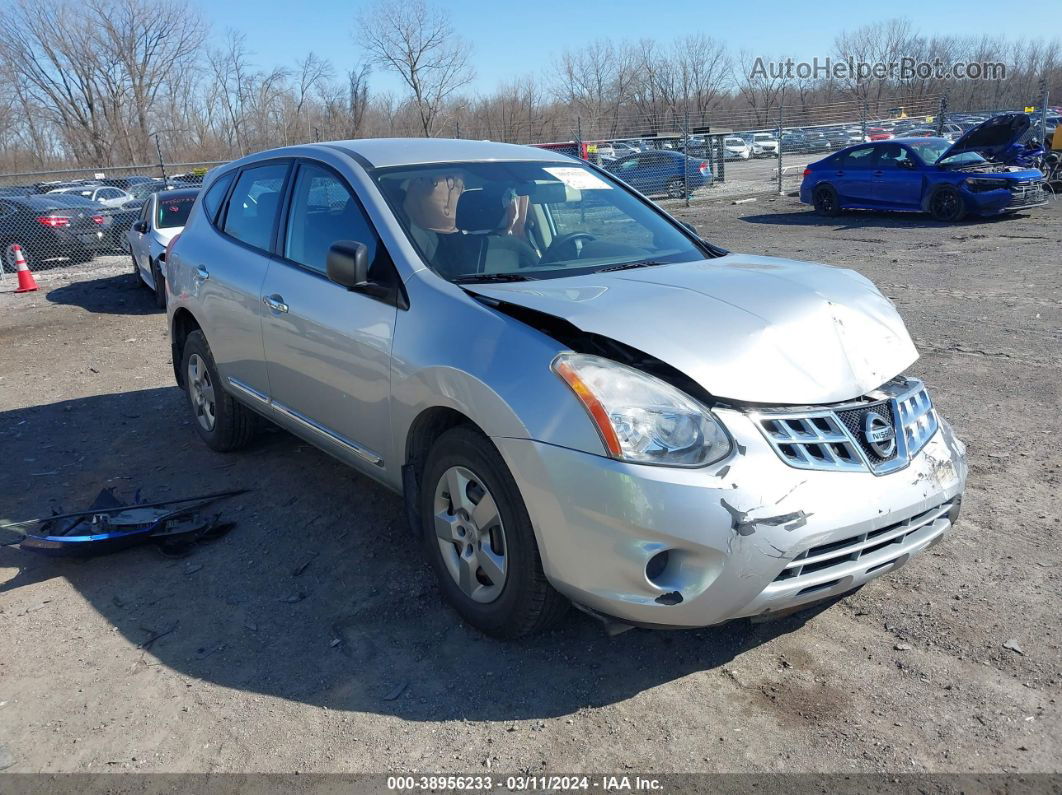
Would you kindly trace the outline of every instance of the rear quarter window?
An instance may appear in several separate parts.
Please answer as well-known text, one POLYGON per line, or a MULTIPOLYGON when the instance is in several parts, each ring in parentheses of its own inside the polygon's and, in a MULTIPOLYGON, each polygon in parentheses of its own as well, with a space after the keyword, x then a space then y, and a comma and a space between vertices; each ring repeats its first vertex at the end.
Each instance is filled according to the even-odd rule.
POLYGON ((230 172, 219 177, 205 194, 202 203, 204 211, 213 224, 216 220, 218 211, 223 200, 234 177, 234 172, 230 172))

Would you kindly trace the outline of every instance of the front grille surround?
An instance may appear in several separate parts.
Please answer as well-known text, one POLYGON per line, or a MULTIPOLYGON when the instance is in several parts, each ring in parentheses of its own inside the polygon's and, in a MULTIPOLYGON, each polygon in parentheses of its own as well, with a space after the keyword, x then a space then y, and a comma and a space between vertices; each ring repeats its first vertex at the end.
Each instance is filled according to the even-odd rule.
POLYGON ((897 379, 857 401, 828 406, 791 408, 749 412, 752 419, 778 456, 793 468, 829 471, 871 472, 877 475, 887 474, 906 467, 938 430, 939 421, 928 393, 920 379, 897 379), (892 426, 896 441, 894 454, 883 457, 871 446, 862 429, 865 417, 872 411, 878 413, 892 426))

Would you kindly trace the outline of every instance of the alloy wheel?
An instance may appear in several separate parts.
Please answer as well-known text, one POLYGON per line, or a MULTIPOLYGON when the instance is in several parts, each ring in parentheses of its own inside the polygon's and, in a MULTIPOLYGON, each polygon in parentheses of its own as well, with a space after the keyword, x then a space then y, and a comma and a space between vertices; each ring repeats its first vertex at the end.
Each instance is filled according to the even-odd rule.
POLYGON ((504 526, 494 497, 476 474, 464 466, 453 466, 446 470, 437 483, 434 494, 434 527, 442 558, 446 568, 462 592, 473 601, 485 604, 495 601, 501 594, 506 582, 508 571, 507 545, 504 526))
POLYGON ((190 400, 197 420, 202 428, 208 432, 213 430, 216 420, 215 392, 209 370, 205 362, 199 354, 194 353, 189 357, 187 377, 190 400))

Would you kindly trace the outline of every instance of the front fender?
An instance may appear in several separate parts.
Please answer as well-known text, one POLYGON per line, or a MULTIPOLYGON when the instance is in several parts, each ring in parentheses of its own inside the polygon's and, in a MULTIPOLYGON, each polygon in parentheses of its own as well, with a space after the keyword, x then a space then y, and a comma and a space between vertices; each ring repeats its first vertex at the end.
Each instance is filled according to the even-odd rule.
POLYGON ((452 409, 469 418, 490 437, 530 439, 596 454, 605 453, 599 435, 583 408, 569 388, 550 369, 551 361, 565 347, 546 335, 472 298, 462 288, 445 282, 429 271, 417 272, 406 281, 411 310, 400 313, 395 330, 391 376, 393 448, 405 464, 405 447, 411 427, 422 412, 439 407, 452 409))

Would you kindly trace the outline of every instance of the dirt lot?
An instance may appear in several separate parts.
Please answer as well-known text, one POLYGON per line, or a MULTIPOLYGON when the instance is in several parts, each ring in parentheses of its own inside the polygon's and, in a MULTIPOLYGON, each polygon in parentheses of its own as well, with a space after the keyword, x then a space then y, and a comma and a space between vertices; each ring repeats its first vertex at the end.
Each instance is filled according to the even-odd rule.
POLYGON ((944 226, 919 217, 860 215, 820 220, 790 198, 762 198, 749 205, 714 204, 682 213, 708 237, 733 249, 848 265, 871 277, 896 301, 924 355, 915 368, 970 449, 971 480, 959 529, 910 565, 829 606, 770 623, 681 632, 632 631, 614 638, 577 612, 555 633, 511 645, 482 638, 447 609, 408 538, 398 498, 281 431, 266 433, 251 451, 227 457, 199 443, 172 375, 165 321, 124 264, 41 276, 42 291, 31 295, 0 294, 0 444, 4 463, 0 511, 4 521, 86 504, 103 485, 157 499, 240 486, 256 489, 226 509, 240 523, 228 536, 175 561, 148 547, 86 562, 52 560, 0 548, 0 765, 11 771, 553 771, 1059 771, 1062 767, 1062 543, 1062 469, 1059 372, 1062 365, 1062 202, 1017 218, 944 226))

